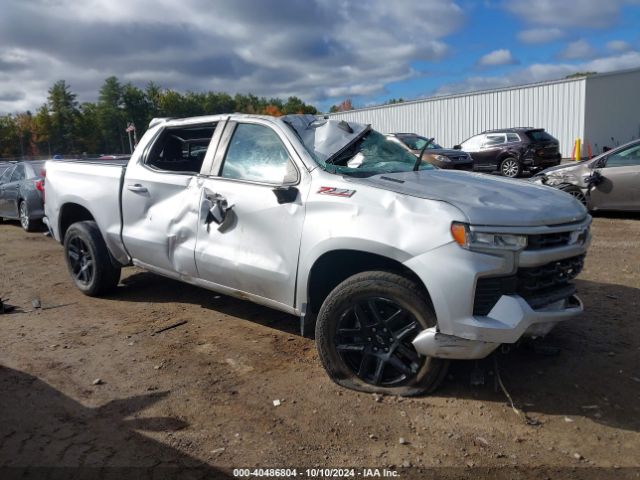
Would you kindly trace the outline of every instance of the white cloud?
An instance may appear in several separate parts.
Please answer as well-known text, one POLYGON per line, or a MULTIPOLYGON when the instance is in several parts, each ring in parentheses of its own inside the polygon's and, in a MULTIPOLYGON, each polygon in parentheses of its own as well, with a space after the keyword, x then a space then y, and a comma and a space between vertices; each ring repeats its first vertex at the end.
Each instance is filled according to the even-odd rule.
POLYGON ((608 0, 604 1, 584 0, 508 0, 503 5, 505 9, 518 16, 528 23, 538 25, 556 27, 604 28, 612 25, 618 20, 621 8, 625 5, 632 4, 640 4, 640 0, 608 0))
POLYGON ((483 66, 491 66, 508 65, 512 64, 517 63, 515 59, 511 53, 508 49, 499 49, 491 52, 482 56, 478 61, 478 65, 483 66))
POLYGON ((606 47, 609 50, 613 52, 625 52, 631 50, 631 46, 626 41, 618 40, 615 40, 607 42, 606 47))
POLYGON ((548 28, 536 28, 524 30, 518 33, 518 37, 520 41, 531 44, 548 43, 559 39, 564 36, 564 32, 562 29, 554 27, 550 27, 548 28))
POLYGON ((579 59, 583 59, 591 57, 595 55, 595 51, 591 47, 587 41, 581 39, 570 43, 560 52, 559 56, 564 59, 570 60, 579 59))
POLYGON ((599 73, 640 67, 640 51, 631 51, 622 54, 598 58, 578 64, 561 63, 557 64, 535 64, 517 70, 507 75, 501 76, 475 76, 469 77, 462 81, 444 85, 436 90, 435 95, 443 95, 496 88, 533 83, 550 80, 560 79, 577 72, 594 71, 599 73))
POLYGON ((37 108, 47 95, 47 89, 57 80, 65 78, 80 101, 95 101, 98 89, 106 77, 114 74, 123 82, 132 81, 142 86, 149 81, 180 90, 213 90, 285 97, 295 95, 308 102, 335 101, 350 96, 382 93, 385 85, 416 76, 411 62, 439 60, 450 51, 443 38, 461 28, 465 12, 452 0, 373 0, 366 2, 339 0, 218 0, 213 4, 208 0, 135 0, 89 0, 79 3, 72 0, 3 0, 0 21, 0 43, 4 52, 20 52, 20 59, 0 57, 0 92, 13 92, 0 98, 0 112, 37 108))

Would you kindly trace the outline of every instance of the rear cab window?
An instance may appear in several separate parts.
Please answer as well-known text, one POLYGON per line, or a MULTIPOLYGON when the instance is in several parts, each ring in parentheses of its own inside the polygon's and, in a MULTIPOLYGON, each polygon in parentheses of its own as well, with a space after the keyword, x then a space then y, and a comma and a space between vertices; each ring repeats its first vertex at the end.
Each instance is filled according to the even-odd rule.
POLYGON ((196 174, 200 173, 206 153, 216 128, 216 123, 201 125, 191 125, 183 127, 167 127, 161 132, 159 137, 152 146, 145 160, 144 164, 151 169, 166 172, 190 174, 196 174))

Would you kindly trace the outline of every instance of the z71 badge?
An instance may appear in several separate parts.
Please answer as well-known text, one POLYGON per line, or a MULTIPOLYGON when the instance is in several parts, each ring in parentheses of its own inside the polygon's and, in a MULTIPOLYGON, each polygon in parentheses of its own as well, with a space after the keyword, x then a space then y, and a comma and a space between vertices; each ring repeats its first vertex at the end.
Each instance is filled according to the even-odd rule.
POLYGON ((327 187, 323 186, 318 190, 317 194, 329 195, 343 197, 352 197, 356 192, 356 190, 344 189, 332 187, 327 187))

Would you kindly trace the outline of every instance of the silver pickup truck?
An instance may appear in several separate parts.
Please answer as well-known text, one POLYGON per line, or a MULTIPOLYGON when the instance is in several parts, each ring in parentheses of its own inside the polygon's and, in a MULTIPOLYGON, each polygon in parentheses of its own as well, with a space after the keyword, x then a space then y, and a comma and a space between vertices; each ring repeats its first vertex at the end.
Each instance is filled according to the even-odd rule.
POLYGON ((556 324, 583 311, 571 281, 581 270, 590 238, 590 217, 584 207, 569 195, 549 187, 465 172, 437 170, 366 125, 302 115, 274 117, 234 114, 182 119, 154 119, 127 165, 57 161, 46 164, 46 218, 53 236, 63 244, 68 268, 75 285, 87 295, 101 295, 117 287, 122 266, 132 265, 211 290, 249 300, 298 316, 304 335, 314 331, 320 359, 330 377, 339 384, 356 390, 414 396, 434 390, 445 376, 448 359, 479 359, 488 355, 501 344, 512 344, 524 336, 543 336, 556 324))

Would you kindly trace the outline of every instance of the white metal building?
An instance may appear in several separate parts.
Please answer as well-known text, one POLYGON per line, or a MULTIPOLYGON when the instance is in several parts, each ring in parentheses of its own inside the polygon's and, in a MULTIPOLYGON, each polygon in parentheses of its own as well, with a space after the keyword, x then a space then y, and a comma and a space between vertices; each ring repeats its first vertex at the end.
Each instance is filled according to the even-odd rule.
POLYGON ((587 156, 589 144, 594 154, 601 152, 603 146, 614 146, 640 137, 640 68, 577 78, 538 83, 505 88, 429 98, 398 104, 380 106, 330 114, 330 117, 371 124, 373 128, 384 133, 407 132, 435 138, 443 147, 451 147, 482 131, 499 128, 527 126, 544 128, 559 140, 562 157, 571 157, 576 137, 583 142, 582 157, 587 156))

